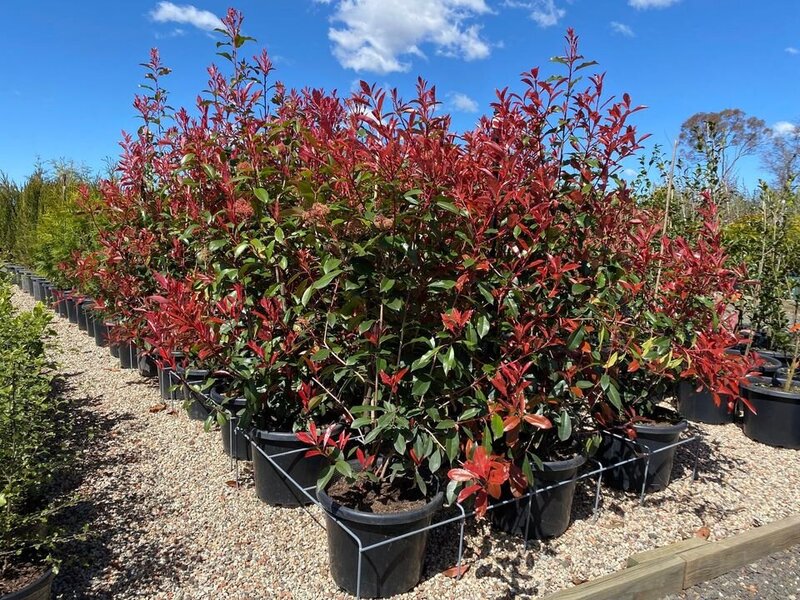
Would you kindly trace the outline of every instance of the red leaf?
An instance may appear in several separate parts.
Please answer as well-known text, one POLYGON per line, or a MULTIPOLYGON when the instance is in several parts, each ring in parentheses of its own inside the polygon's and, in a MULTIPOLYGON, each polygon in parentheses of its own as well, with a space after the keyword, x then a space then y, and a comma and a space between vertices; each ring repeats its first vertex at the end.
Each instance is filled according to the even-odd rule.
POLYGON ((452 578, 459 578, 465 574, 469 569, 470 565, 462 562, 461 566, 455 566, 445 570, 442 573, 442 575, 452 578))

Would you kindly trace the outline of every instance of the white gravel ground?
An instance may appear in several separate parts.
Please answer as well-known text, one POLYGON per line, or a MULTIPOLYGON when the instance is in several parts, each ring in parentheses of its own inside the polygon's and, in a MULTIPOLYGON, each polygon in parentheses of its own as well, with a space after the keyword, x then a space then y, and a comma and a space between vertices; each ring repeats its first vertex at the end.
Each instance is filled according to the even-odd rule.
MULTIPOLYGON (((66 566, 56 580, 56 598, 284 599, 351 598, 335 586, 328 573, 326 533, 305 510, 264 506, 255 496, 251 479, 245 473, 241 487, 232 486, 231 462, 223 453, 218 432, 204 433, 202 424, 188 419, 181 411, 149 410, 160 402, 156 383, 141 378, 136 371, 122 371, 106 349, 99 348, 76 326, 56 317, 57 359, 68 384, 66 393, 76 400, 76 419, 95 435, 85 439, 83 457, 75 466, 76 486, 83 499, 74 517, 89 520, 92 533, 88 541, 74 545, 73 552, 83 566, 66 566)), ((702 438, 699 481, 691 482, 691 452, 679 449, 673 478, 677 478, 666 491, 650 495, 641 507, 637 496, 604 489, 599 518, 592 520, 593 484, 580 485, 571 528, 562 537, 524 549, 516 538, 490 531, 485 523, 468 522, 465 560, 469 570, 459 582, 440 573, 455 564, 458 530, 450 526, 433 531, 429 543, 429 557, 422 583, 402 598, 535 598, 621 568, 629 555, 687 538, 706 526, 713 541, 788 516, 800 507, 800 452, 759 445, 746 438, 737 425, 695 427, 702 438)), ((34 300, 18 290, 13 298, 19 308, 31 308, 34 300)), ((321 513, 315 508, 310 512, 320 521, 321 513)))

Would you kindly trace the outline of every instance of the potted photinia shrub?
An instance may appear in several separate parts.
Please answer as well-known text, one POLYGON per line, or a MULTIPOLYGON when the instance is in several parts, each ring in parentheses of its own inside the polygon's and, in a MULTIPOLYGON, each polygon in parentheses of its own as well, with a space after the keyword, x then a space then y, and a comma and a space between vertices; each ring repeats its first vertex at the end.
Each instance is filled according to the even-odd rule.
POLYGON ((698 209, 701 220, 693 239, 684 236, 668 237, 659 221, 642 214, 643 224, 634 230, 628 261, 630 276, 622 301, 631 315, 640 315, 640 320, 626 319, 618 329, 620 343, 614 349, 615 367, 605 374, 608 395, 591 409, 604 430, 598 458, 607 466, 638 454, 636 449, 651 453, 650 458, 611 469, 605 475, 609 484, 626 489, 640 489, 644 484, 649 491, 662 490, 669 482, 675 448, 658 451, 675 443, 688 424, 680 415, 669 410, 662 402, 673 390, 675 381, 690 381, 692 386, 710 391, 706 398, 695 397, 695 401, 705 401, 727 413, 733 411, 733 402, 739 395, 739 383, 751 367, 746 356, 725 352, 737 341, 727 307, 736 299, 740 274, 728 265, 727 257, 721 245, 716 208, 709 194, 704 194, 703 203, 698 209))
POLYGON ((311 392, 328 398, 350 418, 350 431, 338 432, 315 423, 297 437, 313 447, 308 453, 330 461, 318 482, 318 497, 328 515, 327 524, 332 577, 343 588, 366 597, 381 597, 406 592, 420 580, 428 535, 422 531, 442 505, 444 494, 437 475, 459 452, 453 410, 472 392, 479 338, 468 298, 458 299, 464 282, 482 272, 466 254, 470 236, 448 189, 460 149, 449 129, 449 118, 435 115, 436 99, 433 90, 420 81, 415 99, 408 103, 366 84, 346 102, 316 93, 300 95, 301 124, 307 131, 297 155, 305 161, 294 216, 300 223, 286 240, 307 246, 297 251, 300 280, 288 300, 304 335, 310 336, 313 366, 309 371, 311 392), (407 533, 409 537, 369 550, 360 557, 357 544, 342 526, 357 534, 363 547, 407 533), (361 557, 361 579, 356 578, 361 557))
POLYGON ((472 498, 479 517, 495 502, 502 505, 491 509, 492 521, 507 531, 538 538, 560 535, 568 526, 577 473, 592 446, 588 433, 590 406, 612 390, 608 371, 616 367, 617 325, 626 319, 620 297, 627 284, 626 259, 631 244, 629 229, 640 218, 636 204, 618 177, 621 161, 637 150, 639 140, 627 119, 636 111, 627 95, 618 100, 603 97, 602 76, 596 74, 581 84, 580 72, 595 63, 585 62, 577 50, 577 38, 570 31, 566 55, 558 59, 567 73, 542 80, 537 68, 524 75, 524 94, 499 93, 492 118, 484 118, 477 129, 464 135, 467 143, 454 193, 471 224, 470 238, 480 253, 473 261, 486 266, 473 293, 482 333, 494 342, 483 353, 485 379, 475 382, 481 393, 475 402, 467 402, 458 424, 464 440, 461 466, 450 470, 449 493, 460 501, 472 498))

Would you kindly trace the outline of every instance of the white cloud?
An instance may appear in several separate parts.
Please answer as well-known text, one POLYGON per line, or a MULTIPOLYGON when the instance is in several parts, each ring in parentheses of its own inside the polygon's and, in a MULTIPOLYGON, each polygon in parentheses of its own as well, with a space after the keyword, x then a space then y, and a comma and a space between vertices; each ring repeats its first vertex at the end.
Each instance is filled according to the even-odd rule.
POLYGON ((629 37, 635 37, 635 34, 631 28, 627 25, 613 20, 610 24, 613 31, 624 36, 629 37))
POLYGON ((479 109, 478 103, 476 101, 465 94, 461 93, 453 93, 450 101, 454 109, 460 112, 471 113, 476 113, 479 109))
POLYGON ((785 136, 793 133, 797 131, 798 127, 797 125, 787 121, 780 121, 773 124, 771 128, 775 136, 785 136))
POLYGON ((158 3, 155 9, 150 12, 150 18, 154 21, 161 23, 175 23, 191 25, 199 29, 210 31, 223 27, 221 20, 213 13, 209 11, 199 9, 191 5, 177 5, 170 2, 163 1, 158 3))
POLYGON ((521 8, 529 11, 530 18, 536 22, 541 27, 548 27, 556 25, 566 15, 566 11, 558 6, 555 0, 504 0, 504 6, 511 8, 521 8))
POLYGON ((490 53, 490 44, 481 37, 479 25, 467 22, 478 16, 491 12, 484 0, 339 0, 335 2, 315 0, 322 4, 335 4, 332 20, 342 26, 329 28, 329 37, 333 44, 333 53, 342 66, 358 71, 370 71, 380 73, 407 71, 410 67, 407 56, 425 57, 422 47, 430 43, 438 54, 470 60, 486 58, 490 53))
POLYGON ((628 0, 628 4, 633 7, 639 9, 661 8, 665 8, 673 5, 681 0, 628 0))
POLYGON ((785 48, 785 52, 789 54, 794 55, 800 54, 800 50, 798 48, 790 46, 785 48))

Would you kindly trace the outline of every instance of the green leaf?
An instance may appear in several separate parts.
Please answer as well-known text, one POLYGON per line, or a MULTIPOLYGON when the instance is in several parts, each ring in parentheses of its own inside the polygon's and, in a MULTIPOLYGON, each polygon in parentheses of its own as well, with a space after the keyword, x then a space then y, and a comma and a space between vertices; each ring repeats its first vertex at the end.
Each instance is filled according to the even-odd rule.
POLYGON ((455 364, 455 356, 454 347, 450 346, 449 350, 444 355, 440 354, 439 359, 442 365, 445 374, 446 376, 455 364))
POLYGON ((574 283, 572 286, 571 290, 573 295, 581 295, 589 289, 590 289, 589 286, 582 284, 578 283, 574 283))
POLYGON ((491 429, 492 435, 494 440, 499 440, 503 438, 504 432, 504 425, 502 417, 498 413, 494 413, 491 419, 491 429))
POLYGON ((342 270, 337 269, 324 275, 319 279, 312 284, 313 289, 321 289, 325 287, 331 283, 336 277, 342 273, 342 270))
POLYGON ((403 300, 399 298, 396 298, 388 302, 385 302, 385 306, 390 309, 396 311, 400 310, 403 305, 403 300))
POLYGON ((312 359, 314 361, 322 361, 328 358, 330 354, 330 350, 326 348, 320 348, 317 352, 313 354, 312 359))
POLYGON ((564 441, 568 440, 571 436, 572 432, 572 426, 570 417, 566 410, 562 409, 559 417, 558 430, 558 434, 559 440, 564 441))
POLYGON ((454 214, 461 214, 461 211, 451 202, 446 201, 442 200, 436 202, 437 206, 445 210, 454 214))
POLYGON ((329 464, 324 467, 317 482, 317 490, 323 490, 327 485, 331 479, 335 472, 334 465, 329 464))
POLYGON ((269 195, 265 189, 261 188, 254 188, 253 192, 257 199, 263 203, 269 203, 270 200, 269 195))
POLYGON ((611 402, 614 407, 619 411, 623 411, 623 407, 621 401, 619 393, 615 384, 611 383, 606 391, 611 402))
POLYGON ((465 410, 460 416, 459 421, 466 421, 472 419, 477 416, 481 413, 481 409, 476 407, 472 407, 465 410))
POLYGON ((234 257, 237 258, 246 250, 248 246, 248 242, 244 241, 246 242, 241 242, 236 248, 234 252, 234 257))
POLYGON ((455 421, 450 419, 446 419, 439 422, 436 426, 436 430, 442 430, 455 429, 456 425, 455 421))
POLYGON ((406 441, 402 433, 398 432, 394 442, 394 448, 399 454, 403 454, 406 449, 406 441))
POLYGON ((436 473, 439 469, 441 465, 441 454, 439 450, 435 449, 431 455, 428 460, 428 467, 431 472, 436 473))
POLYGON ((414 382, 412 389, 412 395, 418 397, 423 396, 429 389, 431 384, 430 380, 416 379, 414 382))
POLYGON ((371 418, 367 416, 363 417, 360 417, 354 420, 351 425, 353 428, 357 428, 364 427, 368 425, 372 422, 371 418))
POLYGON ((426 366, 430 363, 432 359, 438 352, 440 348, 438 347, 434 347, 412 363, 411 370, 413 372, 426 366))
POLYGON ((526 454, 522 464, 522 471, 526 478, 528 482, 531 487, 534 483, 534 477, 532 468, 530 462, 529 458, 526 454))
POLYGON ((275 240, 279 243, 283 243, 284 239, 285 239, 285 235, 282 229, 283 228, 277 227, 275 230, 274 234, 275 240))
POLYGON ((490 324, 489 320, 485 315, 481 315, 477 322, 477 329, 478 335, 482 338, 489 332, 490 328, 490 324))
POLYGON ((302 296, 301 301, 302 306, 306 307, 314 291, 314 287, 313 286, 309 286, 304 292, 302 296))
POLYGON ((380 292, 383 293, 390 291, 395 284, 397 280, 386 278, 384 278, 381 283, 380 288, 380 292))
POLYGON ((210 242, 209 247, 210 251, 214 252, 215 251, 225 246, 228 242, 228 240, 222 239, 217 239, 219 240, 214 240, 210 242))
POLYGON ((340 259, 331 257, 326 260, 323 266, 323 272, 327 274, 334 270, 340 265, 342 261, 340 259))
POLYGON ((451 462, 455 460, 459 452, 459 437, 456 431, 449 431, 444 444, 448 458, 451 462))
POLYGON ((441 280, 430 283, 428 287, 432 289, 440 289, 447 290, 451 289, 456 285, 456 281, 452 280, 441 280))
POLYGON ((344 476, 349 478, 353 476, 352 468, 348 462, 343 460, 338 460, 335 465, 335 469, 344 476))
POLYGON ((584 329, 582 324, 578 329, 573 332, 568 341, 568 349, 571 351, 577 349, 583 341, 585 333, 584 329))

